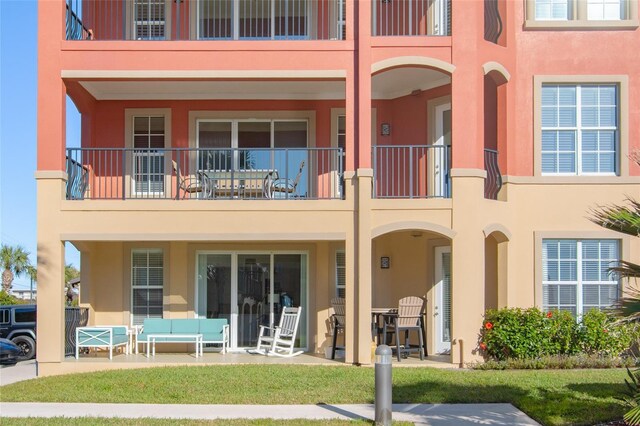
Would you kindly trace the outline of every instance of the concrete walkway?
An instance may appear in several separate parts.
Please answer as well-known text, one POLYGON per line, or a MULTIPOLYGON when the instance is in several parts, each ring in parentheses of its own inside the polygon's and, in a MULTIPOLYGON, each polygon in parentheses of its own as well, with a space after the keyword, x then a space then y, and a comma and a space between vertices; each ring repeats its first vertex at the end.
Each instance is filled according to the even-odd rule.
POLYGON ((6 385, 25 380, 36 378, 37 368, 35 360, 29 360, 20 362, 12 366, 0 366, 0 386, 6 385))
MULTIPOLYGON (((211 419, 260 419, 264 418, 285 419, 375 419, 374 405, 366 404, 336 405, 184 405, 170 404, 102 404, 80 403, 7 403, 1 402, 0 407, 0 417, 100 417, 133 418, 211 419)), ((510 404, 393 404, 393 420, 409 421, 419 425, 539 425, 510 404)))

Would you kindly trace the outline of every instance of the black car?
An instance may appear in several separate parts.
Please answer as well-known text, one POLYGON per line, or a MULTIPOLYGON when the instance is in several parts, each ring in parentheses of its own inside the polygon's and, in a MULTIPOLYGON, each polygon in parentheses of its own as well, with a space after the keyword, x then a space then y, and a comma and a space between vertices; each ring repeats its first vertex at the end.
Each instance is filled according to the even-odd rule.
POLYGON ((0 306, 0 338, 4 338, 10 340, 20 348, 22 353, 18 360, 28 360, 34 358, 36 351, 36 304, 31 305, 18 305, 0 306))
POLYGON ((0 364, 5 364, 12 365, 17 363, 21 359, 22 353, 22 349, 11 341, 7 339, 0 338, 0 364))

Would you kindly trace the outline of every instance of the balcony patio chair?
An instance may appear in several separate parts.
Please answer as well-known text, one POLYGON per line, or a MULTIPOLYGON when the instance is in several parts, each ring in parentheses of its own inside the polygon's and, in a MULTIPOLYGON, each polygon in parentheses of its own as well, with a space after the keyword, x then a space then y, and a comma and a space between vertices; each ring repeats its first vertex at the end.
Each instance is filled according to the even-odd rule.
POLYGON ((289 194, 294 194, 296 190, 302 175, 303 169, 305 165, 304 159, 300 164, 299 172, 294 179, 279 178, 271 180, 272 179, 265 178, 265 187, 268 186, 268 190, 266 191, 268 198, 287 198, 289 194))
MULTIPOLYGON (((336 348, 337 340, 337 336, 340 330, 345 330, 345 299, 338 297, 331 300, 331 304, 334 312, 332 316, 333 328, 332 344, 332 348, 331 359, 335 359, 336 348)), ((345 347, 340 347, 343 349, 345 347)))
POLYGON ((203 194, 205 198, 212 198, 212 189, 208 179, 199 173, 197 174, 186 175, 178 173, 178 166, 176 161, 172 159, 173 170, 178 180, 178 191, 182 193, 182 198, 193 198, 193 194, 197 194, 199 193, 203 194))
POLYGON ((302 307, 284 307, 280 319, 279 325, 275 327, 260 326, 260 329, 256 349, 249 352, 256 353, 272 356, 289 357, 300 355, 304 351, 298 351, 294 352, 295 343, 302 309, 302 307))
POLYGON ((407 355, 412 351, 418 350, 421 361, 427 354, 424 335, 424 324, 423 319, 426 303, 426 299, 416 296, 403 297, 399 302, 397 314, 390 314, 389 318, 393 321, 385 321, 384 328, 383 341, 386 342, 388 332, 395 333, 397 361, 401 361, 401 357, 407 355), (409 340, 409 331, 417 331, 419 338, 419 347, 411 347, 409 340), (404 342, 401 348, 401 332, 404 332, 404 342))

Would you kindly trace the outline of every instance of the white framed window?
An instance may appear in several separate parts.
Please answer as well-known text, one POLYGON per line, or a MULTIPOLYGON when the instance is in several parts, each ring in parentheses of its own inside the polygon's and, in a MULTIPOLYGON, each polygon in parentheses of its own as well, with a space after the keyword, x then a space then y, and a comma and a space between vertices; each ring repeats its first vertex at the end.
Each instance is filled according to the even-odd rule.
POLYGON ((335 281, 336 293, 336 297, 345 298, 346 290, 346 260, 345 251, 339 250, 335 254, 336 274, 335 281))
POLYGON ((133 31, 135 40, 163 40, 167 38, 166 30, 167 28, 167 8, 166 0, 134 0, 133 5, 133 31))
POLYGON ((541 127, 542 173, 556 175, 616 175, 618 171, 618 97, 618 87, 614 84, 543 84, 541 94, 541 127))
POLYGON ((571 312, 575 316, 579 316, 591 309, 601 309, 612 306, 618 298, 620 291, 618 278, 613 274, 609 273, 609 268, 617 264, 619 257, 619 241, 612 239, 599 240, 595 239, 578 240, 568 239, 544 239, 542 243, 543 293, 543 311, 562 310, 571 312))
POLYGON ((535 5, 535 16, 536 20, 565 20, 569 19, 569 7, 570 3, 569 0, 536 0, 535 5))
POLYGON ((133 161, 133 193, 140 195, 149 196, 160 195, 164 193, 165 179, 165 154, 164 150, 165 146, 165 117, 161 116, 133 116, 133 146, 134 150, 133 161))
POLYGON ((619 20, 623 19, 624 14, 623 12, 624 0, 588 0, 587 7, 587 20, 619 20))
POLYGON ((162 249, 134 249, 131 255, 131 310, 133 321, 133 325, 138 325, 143 323, 144 318, 163 318, 163 296, 164 274, 164 254, 162 249))

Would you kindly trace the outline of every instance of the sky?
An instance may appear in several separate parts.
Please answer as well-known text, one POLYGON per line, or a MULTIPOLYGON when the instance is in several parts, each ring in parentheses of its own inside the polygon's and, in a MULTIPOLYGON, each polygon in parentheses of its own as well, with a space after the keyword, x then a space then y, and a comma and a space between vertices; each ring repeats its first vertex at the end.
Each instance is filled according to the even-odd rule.
MULTIPOLYGON (((2 244, 14 246, 19 245, 29 252, 32 264, 36 265, 36 182, 34 176, 36 168, 36 134, 37 58, 37 31, 24 29, 37 29, 37 0, 0 0, 0 240, 2 244)), ((79 114, 71 101, 67 98, 67 146, 79 146, 80 124, 79 114)), ((67 242, 66 263, 80 268, 80 254, 67 242)), ((28 277, 22 276, 15 279, 13 283, 13 289, 29 289, 30 281, 28 277)))

